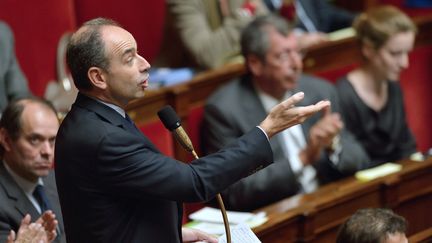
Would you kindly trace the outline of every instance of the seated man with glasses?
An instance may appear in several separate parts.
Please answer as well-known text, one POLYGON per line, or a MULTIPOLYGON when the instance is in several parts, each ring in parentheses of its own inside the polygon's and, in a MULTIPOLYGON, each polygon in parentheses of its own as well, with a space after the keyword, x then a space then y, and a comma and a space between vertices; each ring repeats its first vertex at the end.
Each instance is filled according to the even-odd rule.
POLYGON ((228 209, 247 211, 255 209, 295 194, 312 192, 320 185, 352 174, 357 171, 366 167, 368 158, 364 150, 347 131, 343 129, 344 125, 338 112, 338 104, 335 89, 330 83, 308 75, 302 74, 302 63, 301 54, 298 50, 297 40, 290 30, 285 20, 275 16, 265 16, 257 18, 244 29, 241 38, 241 44, 242 52, 248 72, 239 79, 218 90, 209 100, 205 108, 202 136, 203 150, 208 153, 214 152, 228 144, 248 131, 267 115, 273 106, 299 91, 305 92, 305 98, 300 105, 312 104, 323 99, 331 100, 332 108, 316 114, 302 124, 291 127, 274 137, 270 141, 274 156, 274 164, 244 179, 229 187, 223 194, 228 209))

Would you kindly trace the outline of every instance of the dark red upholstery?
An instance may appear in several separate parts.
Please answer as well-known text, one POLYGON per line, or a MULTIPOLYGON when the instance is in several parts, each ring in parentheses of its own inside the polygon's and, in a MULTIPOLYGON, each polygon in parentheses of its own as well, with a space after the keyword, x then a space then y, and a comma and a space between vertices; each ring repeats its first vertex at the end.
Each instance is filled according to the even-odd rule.
POLYGON ((173 139, 171 134, 163 125, 160 121, 156 121, 139 127, 139 128, 156 146, 162 153, 166 155, 174 158, 173 139))
POLYGON ((413 132, 416 138, 419 150, 423 152, 432 147, 432 100, 432 46, 425 46, 414 49, 410 56, 410 66, 406 71, 402 73, 401 80, 401 84, 404 94, 405 102, 405 106, 407 113, 407 117, 409 125, 413 132))
POLYGON ((76 29, 75 12, 73 5, 73 0, 54 0, 30 1, 0 0, 0 18, 8 23, 13 31, 15 36, 15 47, 18 59, 23 70, 29 81, 29 87, 35 95, 41 96, 44 94, 47 83, 51 80, 56 80, 56 55, 58 42, 63 33, 76 29))
POLYGON ((128 0, 127 3, 121 1, 109 0, 74 0, 75 4, 77 23, 79 25, 88 20, 97 17, 106 17, 111 18, 117 21, 131 33, 135 38, 137 42, 140 54, 150 62, 158 53, 161 41, 162 41, 164 19, 165 13, 165 1, 154 1, 132 0, 128 0))
POLYGON ((345 75, 357 66, 357 64, 353 64, 341 68, 319 72, 318 72, 314 74, 325 79, 329 81, 334 84, 335 84, 337 80, 345 75))
MULTIPOLYGON (((200 146, 200 129, 203 118, 203 116, 204 110, 202 106, 189 110, 188 122, 188 126, 187 131, 190 138, 198 155, 199 156, 203 156, 200 146)), ((184 222, 188 221, 187 217, 192 213, 204 207, 206 205, 203 203, 185 203, 184 206, 184 222)), ((191 157, 191 161, 193 159, 192 155, 191 157)))

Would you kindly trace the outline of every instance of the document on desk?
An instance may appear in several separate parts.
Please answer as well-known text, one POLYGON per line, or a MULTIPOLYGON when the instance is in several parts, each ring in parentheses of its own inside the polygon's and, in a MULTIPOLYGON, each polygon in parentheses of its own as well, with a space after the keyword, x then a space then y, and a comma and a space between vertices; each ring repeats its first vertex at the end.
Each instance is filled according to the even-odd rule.
MULTIPOLYGON (((244 224, 239 224, 231 228, 231 242, 234 243, 261 243, 261 242, 248 225, 244 224)), ((226 236, 225 234, 221 236, 220 236, 218 240, 219 243, 226 243, 226 236)))
POLYGON ((329 40, 334 41, 335 41, 348 38, 355 36, 355 32, 353 28, 351 27, 347 27, 349 28, 345 28, 329 33, 328 32, 328 36, 329 40))
POLYGON ((386 163, 372 168, 359 171, 355 173, 355 178, 361 181, 368 181, 394 173, 399 171, 402 169, 402 165, 394 163, 386 163))
MULTIPOLYGON (((189 222, 184 226, 191 228, 198 229, 211 234, 221 235, 225 233, 225 229, 221 213, 219 209, 206 207, 188 216, 194 221, 189 222)), ((227 216, 229 220, 231 227, 233 227, 238 224, 244 223, 251 228, 256 227, 266 222, 268 219, 265 212, 253 213, 241 212, 227 211, 227 216)))
MULTIPOLYGON (((223 223, 223 220, 222 215, 219 209, 209 207, 205 207, 201 209, 188 216, 193 220, 205 222, 219 223, 223 223)), ((235 224, 243 223, 254 217, 255 215, 251 213, 244 212, 240 212, 228 211, 227 214, 230 223, 235 224)))

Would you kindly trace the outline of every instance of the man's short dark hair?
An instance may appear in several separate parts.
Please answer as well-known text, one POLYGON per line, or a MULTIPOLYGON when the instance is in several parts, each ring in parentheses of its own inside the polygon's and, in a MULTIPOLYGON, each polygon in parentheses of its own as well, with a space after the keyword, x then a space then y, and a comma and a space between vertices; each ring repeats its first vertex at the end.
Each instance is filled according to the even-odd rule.
POLYGON ((401 233, 406 233, 406 222, 404 218, 394 213, 390 209, 374 208, 369 208, 367 209, 360 209, 347 220, 341 227, 338 234, 336 242, 339 243, 382 243, 388 238, 390 234, 401 233))
MULTIPOLYGON (((53 105, 48 101, 44 99, 36 97, 29 97, 25 98, 17 99, 9 103, 5 109, 1 117, 0 122, 0 128, 4 129, 12 140, 16 140, 21 135, 22 125, 21 119, 24 108, 27 103, 36 103, 50 110, 57 116, 57 112, 53 105)), ((4 152, 4 148, 0 145, 0 155, 2 156, 4 152)))
POLYGON ((241 36, 241 49, 243 57, 247 58, 248 55, 252 54, 258 57, 260 60, 265 61, 265 56, 269 48, 269 33, 268 35, 269 28, 273 28, 279 33, 286 36, 290 33, 291 27, 286 20, 278 16, 274 15, 267 15, 263 16, 260 16, 256 18, 243 29, 241 36))
POLYGON ((100 30, 102 26, 120 26, 118 23, 110 19, 102 18, 97 18, 85 22, 81 28, 81 30, 72 35, 71 39, 67 47, 66 56, 66 60, 68 65, 76 87, 81 90, 89 90, 92 86, 87 74, 88 70, 92 67, 98 67, 108 72, 109 65, 109 61, 105 53, 104 44, 101 38, 100 30))

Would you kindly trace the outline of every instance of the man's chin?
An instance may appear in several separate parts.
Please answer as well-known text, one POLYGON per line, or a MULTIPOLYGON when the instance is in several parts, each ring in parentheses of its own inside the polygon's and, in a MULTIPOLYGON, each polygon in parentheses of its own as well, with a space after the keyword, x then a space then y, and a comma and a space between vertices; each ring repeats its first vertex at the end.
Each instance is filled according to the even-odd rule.
POLYGON ((140 90, 142 91, 138 91, 135 96, 136 99, 143 98, 145 95, 145 90, 140 90))
POLYGON ((49 175, 49 172, 53 169, 46 169, 42 170, 38 170, 36 174, 38 177, 45 177, 49 175))
POLYGON ((286 82, 284 85, 284 87, 286 91, 290 91, 296 88, 297 86, 297 82, 295 81, 289 81, 291 82, 286 82))

